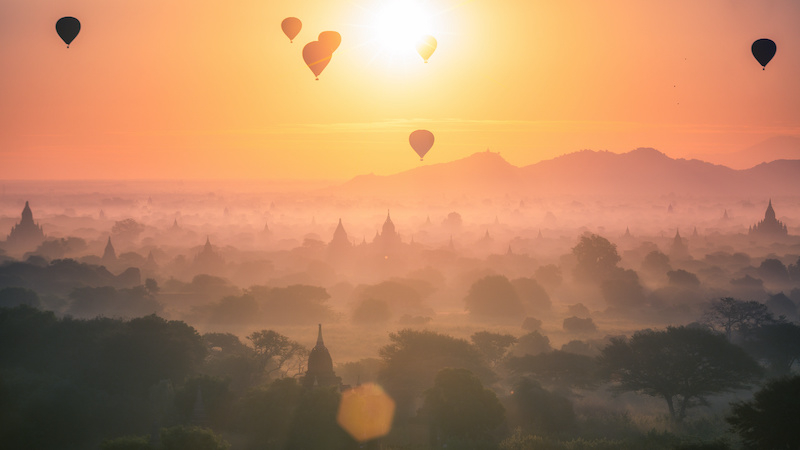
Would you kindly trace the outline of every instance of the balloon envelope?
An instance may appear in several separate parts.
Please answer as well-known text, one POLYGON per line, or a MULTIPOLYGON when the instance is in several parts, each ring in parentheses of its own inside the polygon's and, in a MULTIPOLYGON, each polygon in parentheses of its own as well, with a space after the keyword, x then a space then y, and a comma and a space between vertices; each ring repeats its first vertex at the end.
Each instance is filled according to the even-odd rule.
POLYGON ((281 22, 281 27, 284 33, 290 40, 291 43, 300 31, 302 27, 302 23, 298 18, 294 17, 288 17, 281 22))
POLYGON ((427 35, 422 37, 421 37, 417 44, 417 50, 420 55, 423 59, 426 64, 428 60, 437 47, 437 42, 435 38, 431 36, 427 35))
POLYGON ((81 26, 79 20, 73 17, 63 17, 56 22, 56 30, 58 34, 68 47, 78 34, 81 26))
POLYGON ((776 52, 776 45, 771 39, 759 39, 754 42, 751 47, 751 51, 756 59, 764 68, 774 56, 776 52))
POLYGON ((422 161, 424 156, 431 148, 434 142, 434 134, 427 130, 414 130, 409 137, 409 141, 413 149, 420 157, 420 161, 422 161))
POLYGON ((333 53, 339 46, 341 42, 341 36, 338 32, 332 31, 324 31, 319 34, 318 41, 327 47, 330 53, 333 53))
POLYGON ((303 58, 306 64, 311 70, 317 78, 327 65, 330 61, 331 53, 326 45, 318 41, 312 41, 303 47, 303 58))

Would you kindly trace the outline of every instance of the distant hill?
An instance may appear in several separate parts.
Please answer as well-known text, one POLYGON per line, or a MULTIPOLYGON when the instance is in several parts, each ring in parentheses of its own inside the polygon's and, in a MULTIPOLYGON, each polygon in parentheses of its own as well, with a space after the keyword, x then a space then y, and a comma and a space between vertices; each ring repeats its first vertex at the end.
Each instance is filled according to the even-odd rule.
POLYGON ((702 159, 711 162, 724 165, 736 169, 747 169, 766 162, 785 159, 792 160, 800 160, 800 137, 790 136, 776 136, 740 151, 731 153, 706 155, 701 156, 702 159))
POLYGON ((698 160, 674 159, 652 148, 640 148, 624 154, 586 150, 565 155, 520 168, 510 164, 497 153, 479 152, 457 161, 420 167, 396 174, 385 176, 367 175, 354 178, 334 190, 344 193, 367 196, 406 197, 424 196, 428 197, 468 195, 473 196, 527 195, 536 196, 581 196, 608 195, 632 197, 657 196, 671 193, 704 196, 773 196, 797 192, 797 181, 800 177, 800 160, 780 160, 762 164, 747 170, 739 170, 698 160))

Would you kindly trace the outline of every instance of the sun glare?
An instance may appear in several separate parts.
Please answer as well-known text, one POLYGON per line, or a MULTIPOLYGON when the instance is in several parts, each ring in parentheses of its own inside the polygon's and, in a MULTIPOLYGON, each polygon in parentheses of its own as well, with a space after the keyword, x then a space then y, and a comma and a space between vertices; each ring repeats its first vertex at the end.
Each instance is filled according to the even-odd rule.
POLYGON ((423 36, 432 32, 432 12, 426 10, 423 3, 411 0, 387 0, 376 10, 372 25, 375 41, 381 50, 394 54, 414 53, 418 42, 423 36))

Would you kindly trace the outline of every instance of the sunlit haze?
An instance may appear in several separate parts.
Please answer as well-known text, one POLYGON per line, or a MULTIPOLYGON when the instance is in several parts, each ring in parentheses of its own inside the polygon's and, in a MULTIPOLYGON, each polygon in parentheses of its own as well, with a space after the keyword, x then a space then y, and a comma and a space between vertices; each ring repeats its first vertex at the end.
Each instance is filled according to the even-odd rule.
POLYGON ((163 178, 253 178, 346 179, 365 173, 392 174, 421 165, 408 146, 407 133, 418 128, 431 129, 437 140, 424 164, 452 161, 490 147, 518 167, 586 148, 620 153, 651 146, 675 158, 735 153, 774 136, 798 136, 800 85, 800 6, 796 1, 734 2, 725 0, 661 2, 618 0, 603 2, 430 0, 405 2, 391 0, 313 1, 162 2, 121 0, 112 2, 47 0, 37 2, 3 1, 0 58, 1 178, 163 178), (343 40, 318 83, 300 57, 302 47, 324 30, 338 30, 343 40), (68 14, 79 18, 83 28, 68 50, 54 31, 55 20, 68 14), (764 71, 750 53, 750 43, 765 36, 778 43, 777 54, 764 71), (414 50, 419 33, 435 36, 438 47, 427 65, 414 50), (291 45, 278 26, 289 15, 303 20, 303 29, 291 45))

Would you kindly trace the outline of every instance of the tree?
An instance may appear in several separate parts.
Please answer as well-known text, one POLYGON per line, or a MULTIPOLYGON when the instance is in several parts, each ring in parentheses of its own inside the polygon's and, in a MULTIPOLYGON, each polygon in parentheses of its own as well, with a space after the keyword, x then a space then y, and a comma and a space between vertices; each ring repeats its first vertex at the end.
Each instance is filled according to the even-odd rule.
POLYGON ((736 331, 743 334, 749 330, 763 324, 769 323, 774 321, 772 314, 769 312, 767 306, 756 301, 743 301, 728 297, 712 301, 709 307, 704 314, 703 321, 717 329, 723 329, 727 338, 730 340, 732 336, 732 332, 736 331))
POLYGON ((272 330, 262 330, 251 333, 247 338, 252 343, 259 366, 261 370, 266 372, 268 378, 273 372, 282 370, 285 364, 290 360, 296 356, 303 346, 295 341, 290 340, 289 338, 272 330))
POLYGON ((188 449, 197 450, 228 450, 230 446, 222 437, 210 429, 193 426, 177 426, 161 429, 161 450, 184 450, 188 449))
POLYGON ((611 277, 618 269, 617 264, 621 259, 617 252, 616 245, 612 243, 603 237, 598 235, 587 233, 582 236, 579 242, 572 250, 573 255, 577 258, 577 264, 574 270, 574 274, 577 279, 587 281, 598 283, 611 277))
POLYGON ((425 400, 421 411, 421 415, 428 418, 430 422, 432 439, 436 441, 440 435, 446 441, 453 438, 465 438, 475 440, 485 440, 490 436, 490 432, 502 423, 505 418, 505 411, 494 392, 488 389, 484 388, 479 378, 466 369, 445 368, 437 373, 433 387, 425 392, 425 400))
POLYGON ((466 309, 472 317, 512 318, 517 319, 524 314, 524 309, 519 299, 517 292, 512 284, 505 276, 497 275, 492 275, 480 279, 473 283, 467 295, 464 299, 466 309))
POLYGON ((744 347, 757 358, 768 362, 772 375, 788 375, 791 371, 793 365, 800 360, 800 326, 793 323, 770 323, 757 328, 752 334, 751 338, 744 342, 744 347))
POLYGON ((492 368, 495 368, 506 355, 510 346, 517 342, 517 338, 511 335, 506 334, 494 333, 486 331, 480 331, 473 334, 470 338, 472 342, 484 356, 487 360, 492 368))
POLYGON ((432 385, 436 374, 443 368, 467 368, 485 383, 495 382, 496 377, 477 348, 465 340, 434 332, 404 329, 389 335, 390 343, 380 349, 379 354, 384 363, 379 375, 379 381, 397 403, 396 415, 401 416, 411 414, 414 401, 428 388, 432 385))
POLYGON ((589 356, 577 354, 559 350, 540 354, 510 358, 507 364, 512 373, 529 375, 539 382, 547 386, 558 387, 594 388, 598 383, 598 372, 596 359, 589 356))
POLYGON ((112 234, 121 238, 126 239, 134 240, 145 230, 145 226, 130 218, 128 218, 121 221, 116 221, 111 230, 112 234))
POLYGON ((511 353, 516 356, 531 355, 535 355, 553 350, 552 349, 549 338, 538 331, 535 330, 520 337, 516 345, 511 349, 511 353))
POLYGON ((574 412, 572 403, 565 397, 548 391, 540 386, 536 381, 524 377, 515 384, 509 400, 509 421, 515 420, 531 432, 539 436, 573 431, 576 424, 576 416, 574 412))
POLYGON ((100 450, 155 450, 150 444, 148 438, 145 436, 125 436, 119 438, 107 440, 101 443, 100 450))
POLYGON ((530 310, 538 313, 544 310, 550 310, 552 305, 549 295, 539 283, 535 279, 529 278, 519 278, 511 281, 522 304, 530 310))
POLYGON ((324 387, 319 387, 306 390, 302 394, 288 429, 288 441, 284 449, 290 450, 327 449, 334 450, 357 449, 359 445, 335 422, 341 395, 336 388, 324 387))
POLYGON ((726 418, 734 431, 739 434, 746 449, 784 449, 788 450, 800 448, 800 433, 798 433, 798 424, 797 407, 800 403, 800 375, 795 377, 778 379, 771 382, 755 394, 753 400, 746 402, 737 402, 732 404, 732 414, 726 418))
POLYGON ((288 430, 293 416, 303 394, 303 389, 296 379, 290 378, 276 379, 266 388, 259 388, 250 390, 242 397, 238 406, 235 411, 238 413, 233 425, 247 437, 251 448, 267 448, 272 449, 285 448, 288 437, 288 430))
POLYGON ((629 340, 613 338, 610 344, 603 349, 599 358, 599 364, 613 382, 616 390, 622 392, 631 391, 662 398, 666 401, 672 420, 681 421, 690 407, 706 403, 705 398, 710 395, 746 387, 760 375, 760 367, 741 348, 731 343, 723 336, 714 332, 697 328, 679 327, 669 327, 664 331, 643 330, 635 333, 629 340))

